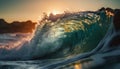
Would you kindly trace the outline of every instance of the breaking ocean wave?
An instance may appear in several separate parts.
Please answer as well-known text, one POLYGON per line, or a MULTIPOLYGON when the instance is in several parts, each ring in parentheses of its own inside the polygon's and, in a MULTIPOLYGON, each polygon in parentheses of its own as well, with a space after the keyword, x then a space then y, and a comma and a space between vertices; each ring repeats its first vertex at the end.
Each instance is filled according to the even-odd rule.
MULTIPOLYGON (((113 23, 113 16, 109 16, 103 11, 92 12, 86 11, 87 12, 82 12, 70 13, 70 15, 65 15, 58 19, 54 21, 50 20, 50 19, 42 21, 36 28, 35 32, 33 33, 25 34, 21 33, 11 34, 4 34, 0 35, 0 68, 5 69, 9 68, 10 69, 50 69, 58 67, 62 65, 68 64, 78 60, 81 59, 89 57, 91 55, 96 53, 97 51, 104 50, 104 46, 101 46, 103 37, 106 37, 108 36, 110 30, 111 31, 113 27, 112 21, 113 23), (107 33, 108 30, 108 34, 105 33, 107 33)), ((106 48, 105 52, 107 50, 106 48)), ((105 39, 106 40, 109 38, 105 39)))

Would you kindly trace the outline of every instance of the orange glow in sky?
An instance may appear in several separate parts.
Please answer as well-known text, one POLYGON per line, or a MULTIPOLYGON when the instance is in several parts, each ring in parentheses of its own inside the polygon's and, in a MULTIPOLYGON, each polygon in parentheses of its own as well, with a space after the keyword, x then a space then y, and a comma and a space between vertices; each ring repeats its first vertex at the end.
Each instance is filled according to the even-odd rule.
POLYGON ((0 0, 0 18, 2 18, 9 22, 16 21, 22 21, 31 20, 37 22, 39 16, 40 16, 44 13, 42 12, 46 12, 47 14, 51 13, 55 14, 55 15, 63 12, 66 11, 66 10, 71 12, 72 11, 79 11, 84 10, 88 11, 88 10, 90 11, 91 10, 95 11, 93 10, 97 10, 102 7, 110 7, 114 9, 114 8, 118 8, 119 10, 120 3, 119 5, 120 1, 120 0, 6 0, 8 1, 4 0, 0 0))

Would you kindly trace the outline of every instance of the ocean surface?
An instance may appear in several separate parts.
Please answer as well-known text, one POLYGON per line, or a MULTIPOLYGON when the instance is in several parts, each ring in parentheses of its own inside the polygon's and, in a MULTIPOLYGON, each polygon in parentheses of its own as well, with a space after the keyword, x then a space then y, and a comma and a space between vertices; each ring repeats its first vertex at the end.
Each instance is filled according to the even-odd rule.
MULTIPOLYGON (((86 11, 84 12, 78 12, 65 17, 57 20, 55 21, 45 21, 41 23, 38 24, 34 32, 32 33, 14 33, 0 34, 0 69, 55 69, 80 69, 82 62, 88 62, 94 60, 89 58, 91 57, 97 59, 96 62, 93 62, 87 63, 83 66, 89 69, 89 67, 96 66, 101 64, 105 64, 102 62, 104 61, 98 58, 108 55, 109 56, 112 54, 101 53, 97 55, 94 54, 98 53, 102 51, 105 52, 109 49, 107 47, 101 46, 102 42, 102 40, 109 40, 109 38, 103 39, 108 36, 109 32, 111 32, 113 25, 112 26, 112 21, 113 17, 112 16, 108 16, 104 11, 98 12, 99 11, 93 12, 86 11)), ((119 52, 119 49, 117 52, 117 49, 114 53, 119 52)))

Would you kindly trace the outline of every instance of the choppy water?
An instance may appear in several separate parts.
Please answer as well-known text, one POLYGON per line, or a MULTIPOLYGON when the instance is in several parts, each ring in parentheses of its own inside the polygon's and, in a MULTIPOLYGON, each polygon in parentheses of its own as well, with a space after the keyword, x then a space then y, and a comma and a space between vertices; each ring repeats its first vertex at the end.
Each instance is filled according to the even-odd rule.
POLYGON ((66 64, 71 63, 80 59, 83 59, 88 57, 98 51, 101 47, 98 45, 99 43, 105 35, 112 22, 112 17, 108 17, 104 12, 80 12, 58 20, 54 22, 50 21, 46 21, 41 24, 43 25, 38 25, 36 29, 35 33, 30 34, 23 34, 19 33, 13 34, 1 34, 0 37, 0 68, 3 69, 41 69, 39 68, 46 69, 44 68, 52 69, 61 65, 65 65, 66 64))

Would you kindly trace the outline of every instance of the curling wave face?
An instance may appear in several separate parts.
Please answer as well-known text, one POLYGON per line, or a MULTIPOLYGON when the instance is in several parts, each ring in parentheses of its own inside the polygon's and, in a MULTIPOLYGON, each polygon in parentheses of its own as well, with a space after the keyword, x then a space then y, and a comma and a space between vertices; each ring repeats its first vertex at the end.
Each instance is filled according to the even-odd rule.
POLYGON ((93 50, 97 45, 102 38, 103 38, 105 34, 108 29, 108 28, 112 21, 112 17, 108 17, 105 12, 83 12, 71 13, 71 14, 67 16, 65 15, 61 18, 59 18, 55 21, 49 20, 51 19, 45 20, 38 25, 35 32, 33 38, 26 41, 22 42, 24 40, 21 40, 20 44, 15 47, 8 50, 9 49, 4 48, 0 48, 0 55, 1 55, 0 59, 20 59, 28 59, 53 58, 59 58, 72 57, 79 54, 93 50), (50 57, 47 57, 48 56, 50 57))

